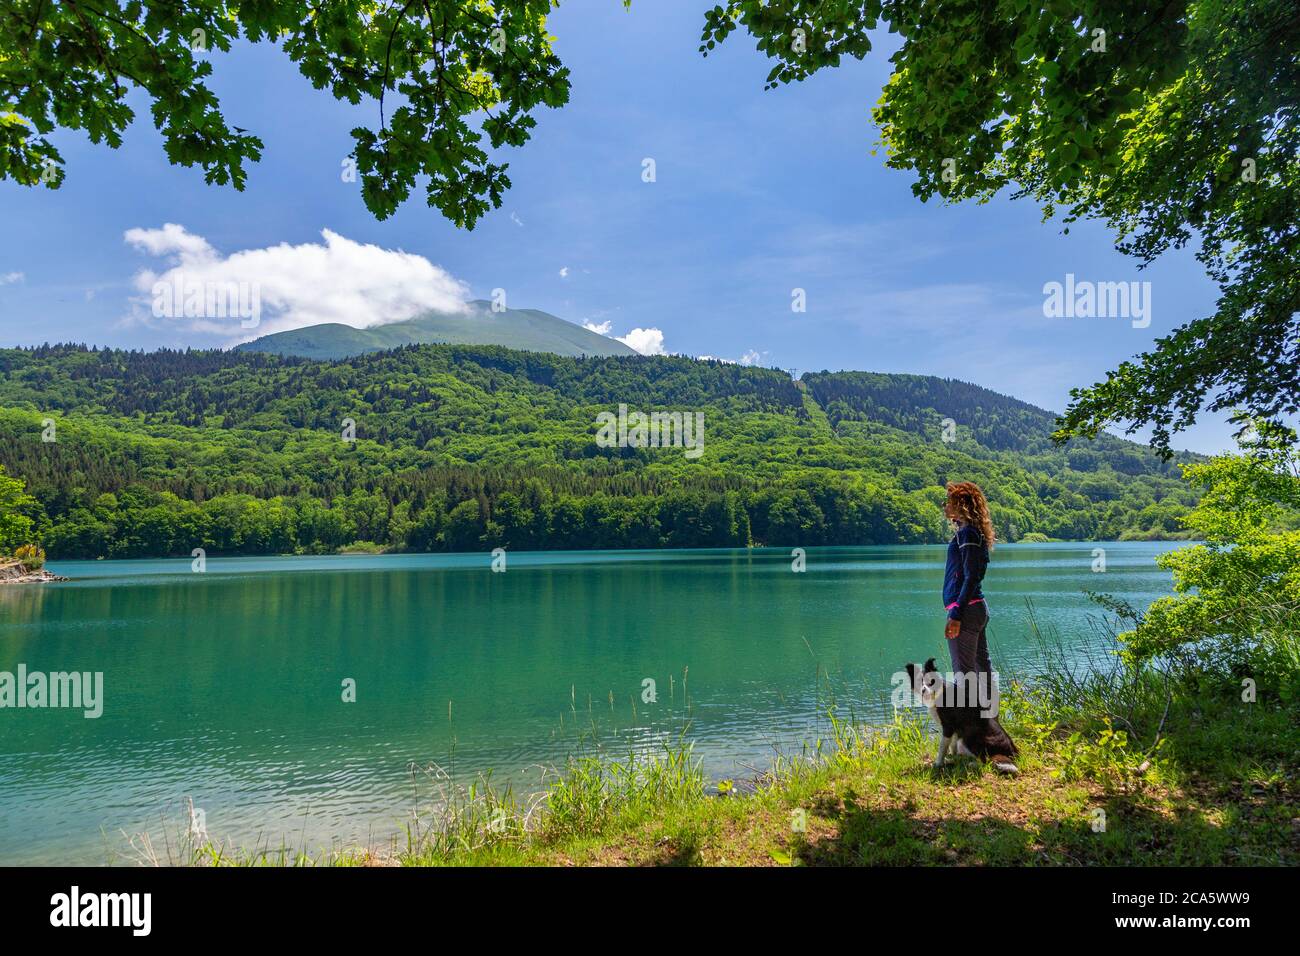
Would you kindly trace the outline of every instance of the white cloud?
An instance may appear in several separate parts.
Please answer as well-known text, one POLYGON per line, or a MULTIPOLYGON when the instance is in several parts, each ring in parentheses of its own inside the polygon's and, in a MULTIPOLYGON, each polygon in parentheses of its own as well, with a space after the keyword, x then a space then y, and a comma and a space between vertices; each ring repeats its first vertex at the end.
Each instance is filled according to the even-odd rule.
POLYGON ((664 347, 664 334, 660 328, 634 328, 625 335, 617 336, 612 334, 612 320, 594 321, 606 313, 603 309, 583 320, 582 325, 585 329, 614 339, 626 345, 642 355, 662 355, 675 354, 666 351, 664 347))
POLYGON ((559 276, 562 278, 567 278, 569 274, 569 267, 564 265, 559 271, 559 276))
POLYGON ((219 258, 216 252, 202 237, 189 233, 183 226, 173 223, 167 223, 160 229, 131 228, 124 233, 124 238, 127 242, 152 255, 158 257, 175 254, 184 263, 189 264, 202 261, 211 261, 219 258))
POLYGON ((327 229, 322 230, 323 243, 282 244, 223 255, 200 236, 192 234, 182 226, 170 222, 159 229, 129 229, 124 235, 125 240, 147 254, 169 260, 164 271, 142 270, 132 280, 143 298, 136 300, 135 319, 147 322, 187 322, 191 331, 224 336, 233 341, 323 323, 337 323, 363 328, 406 319, 427 310, 463 312, 469 291, 464 284, 422 256, 355 242, 327 229), (156 283, 179 288, 207 288, 237 285, 254 288, 260 305, 260 322, 255 328, 241 328, 238 318, 187 315, 182 318, 156 319, 150 305, 156 283))
POLYGON ((524 221, 520 218, 516 212, 512 211, 509 216, 510 220, 520 227, 524 227, 524 221))
POLYGON ((700 355, 695 358, 702 361, 709 360, 722 362, 730 364, 738 364, 744 366, 753 366, 758 364, 767 353, 752 349, 747 351, 738 359, 733 359, 710 355, 700 355))
POLYGON ((601 310, 582 320, 582 327, 590 331, 615 339, 643 355, 661 355, 672 354, 665 351, 663 331, 657 328, 635 328, 623 336, 612 335, 612 320, 595 321, 608 312, 601 310))
POLYGON ((26 279, 24 272, 14 271, 0 275, 0 285, 14 284, 22 282, 26 279))
POLYGON ((614 337, 642 355, 658 355, 667 354, 663 348, 664 336, 662 330, 655 328, 635 328, 625 335, 614 337))

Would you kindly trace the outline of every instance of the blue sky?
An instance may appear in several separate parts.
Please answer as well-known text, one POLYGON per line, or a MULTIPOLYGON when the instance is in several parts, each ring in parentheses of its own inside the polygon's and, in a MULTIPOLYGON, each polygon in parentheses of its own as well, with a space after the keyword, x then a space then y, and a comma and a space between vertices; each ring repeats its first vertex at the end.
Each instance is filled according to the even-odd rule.
MULTIPOLYGON (((257 133, 266 144, 262 162, 251 167, 246 192, 204 184, 201 171, 169 166, 144 108, 119 151, 91 145, 80 133, 60 136, 69 178, 57 192, 0 186, 0 346, 68 340, 129 347, 212 345, 231 340, 178 323, 132 322, 139 272, 168 266, 124 235, 174 222, 223 257, 272 247, 320 244, 325 229, 349 242, 423 256, 473 298, 504 288, 510 306, 538 308, 624 336, 634 329, 659 331, 666 351, 740 359, 802 371, 851 368, 959 377, 1058 411, 1072 387, 1091 383, 1183 322, 1212 312, 1216 291, 1187 252, 1143 270, 1116 252, 1104 226, 1043 224, 1035 205, 1001 199, 985 205, 922 204, 910 193, 911 175, 884 168, 868 113, 888 73, 887 49, 788 89, 762 90, 769 63, 739 34, 706 59, 697 54, 703 3, 637 1, 629 13, 615 0, 571 0, 550 21, 558 52, 572 72, 572 101, 560 111, 543 111, 531 143, 505 153, 514 184, 501 207, 471 232, 455 229, 417 195, 387 222, 378 222, 363 207, 358 186, 340 177, 353 125, 377 122, 374 103, 353 107, 312 89, 283 54, 264 44, 219 56, 213 85, 231 122, 257 133), (1121 318, 1045 318, 1043 285, 1071 274, 1091 281, 1150 281, 1152 322, 1144 330, 1121 318), (795 288, 806 290, 807 311, 790 309, 795 288), (655 160, 656 182, 642 182, 642 161, 655 160)), ((1209 453, 1229 447, 1228 427, 1208 420, 1176 444, 1209 453)))

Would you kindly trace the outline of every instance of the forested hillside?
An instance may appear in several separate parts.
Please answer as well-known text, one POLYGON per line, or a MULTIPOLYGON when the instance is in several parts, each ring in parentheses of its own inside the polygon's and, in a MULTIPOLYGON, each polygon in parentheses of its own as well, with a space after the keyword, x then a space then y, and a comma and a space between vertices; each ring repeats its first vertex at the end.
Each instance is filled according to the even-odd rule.
MULTIPOLYGON (((922 436, 929 436, 936 426, 936 416, 962 422, 975 442, 989 449, 1035 455, 1059 451, 1049 437, 1056 426, 1055 414, 967 382, 916 375, 856 372, 820 373, 804 375, 805 381, 835 427, 846 434, 845 422, 876 421, 922 436)), ((1133 475, 1149 472, 1152 458, 1147 448, 1103 433, 1096 441, 1072 445, 1065 461, 1071 469, 1091 472, 1108 465, 1114 470, 1133 475)))
POLYGON ((1140 446, 1113 438, 1056 449, 1049 441, 1053 415, 973 385, 917 376, 819 372, 797 383, 780 371, 677 357, 570 358, 491 347, 420 345, 330 362, 246 352, 128 352, 69 346, 0 351, 0 463, 40 502, 35 523, 51 558, 187 555, 197 546, 214 553, 326 552, 356 544, 415 550, 667 547, 935 542, 948 535, 940 510, 946 480, 969 479, 986 487, 1000 536, 1094 539, 1171 536, 1192 500, 1176 470, 1140 446), (704 412, 704 453, 693 460, 680 448, 599 447, 597 416, 622 404, 632 411, 704 412))

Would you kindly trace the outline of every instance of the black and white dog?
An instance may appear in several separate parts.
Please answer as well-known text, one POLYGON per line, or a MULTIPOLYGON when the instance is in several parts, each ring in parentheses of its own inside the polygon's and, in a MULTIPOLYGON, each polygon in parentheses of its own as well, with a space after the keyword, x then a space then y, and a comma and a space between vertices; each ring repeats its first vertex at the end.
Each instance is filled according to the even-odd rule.
POLYGON ((964 699, 968 696, 978 698, 978 694, 967 695, 959 692, 957 685, 943 679, 931 657, 920 671, 910 661, 906 666, 913 692, 919 696, 942 732, 934 767, 941 768, 948 753, 968 755, 991 761, 999 771, 1014 774, 1020 772, 1013 761, 1018 754, 1018 748, 987 707, 987 702, 964 699))

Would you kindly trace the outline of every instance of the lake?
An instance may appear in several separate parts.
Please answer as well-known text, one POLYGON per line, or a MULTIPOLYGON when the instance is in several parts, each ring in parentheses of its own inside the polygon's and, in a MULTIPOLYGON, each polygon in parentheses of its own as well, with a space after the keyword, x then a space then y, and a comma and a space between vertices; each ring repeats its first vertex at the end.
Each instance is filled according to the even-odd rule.
MULTIPOLYGON (((0 672, 103 672, 102 715, 92 720, 76 709, 0 709, 0 864, 136 862, 125 836, 148 832, 157 847, 184 827, 187 796, 204 811, 210 835, 244 847, 287 843, 312 850, 387 840, 433 792, 426 776, 411 769, 437 763, 465 782, 486 768, 524 792, 537 786, 541 770, 580 749, 622 754, 656 748, 686 731, 711 778, 744 777, 825 730, 831 693, 840 714, 875 720, 890 716, 890 677, 904 662, 934 656, 947 668, 940 595, 944 546, 810 548, 801 574, 785 549, 512 553, 498 574, 489 554, 215 558, 196 574, 189 560, 54 562, 70 583, 0 587, 0 672), (345 681, 355 681, 355 701, 345 701, 345 681)), ((1003 675, 1029 676, 1041 658, 1030 635, 1028 602, 1073 655, 1099 647, 1098 612, 1084 590, 1106 592, 1142 605, 1169 590, 1169 578, 1153 561, 1170 543, 1001 545, 986 579, 993 664, 1003 675), (1093 572, 1097 547, 1105 548, 1106 572, 1093 572)))

